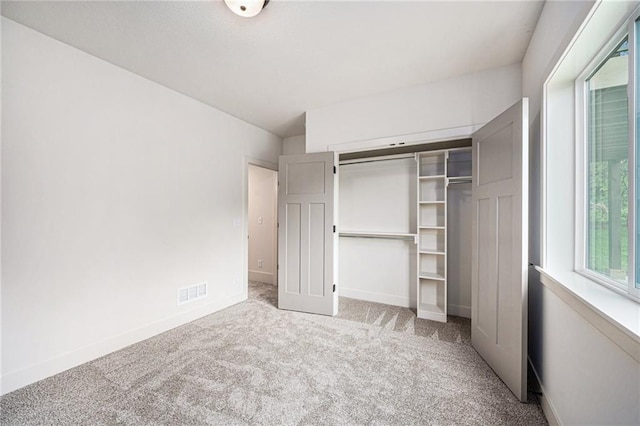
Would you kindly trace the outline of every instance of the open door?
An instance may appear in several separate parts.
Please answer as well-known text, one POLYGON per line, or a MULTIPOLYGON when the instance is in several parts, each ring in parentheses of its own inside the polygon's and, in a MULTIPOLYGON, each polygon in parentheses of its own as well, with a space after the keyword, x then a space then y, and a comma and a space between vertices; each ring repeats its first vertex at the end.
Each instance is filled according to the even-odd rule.
POLYGON ((527 333, 528 181, 528 99, 524 98, 477 131, 472 137, 473 173, 472 272, 472 345, 518 398, 522 401, 527 401, 526 363, 527 345, 527 333))
POLYGON ((279 170, 278 215, 279 219, 278 240, 278 308, 327 315, 337 315, 338 300, 336 291, 337 251, 338 238, 337 229, 337 155, 333 152, 324 152, 311 154, 280 156, 279 170))

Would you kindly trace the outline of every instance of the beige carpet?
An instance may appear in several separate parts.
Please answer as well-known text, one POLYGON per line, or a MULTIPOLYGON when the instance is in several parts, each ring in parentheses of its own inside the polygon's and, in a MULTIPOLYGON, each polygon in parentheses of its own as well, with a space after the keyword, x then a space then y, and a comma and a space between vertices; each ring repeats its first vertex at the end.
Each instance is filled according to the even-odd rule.
MULTIPOLYGON (((12 393, 0 398, 0 424, 5 425, 51 424, 214 425, 258 424, 271 425, 360 425, 462 424, 469 425, 531 425, 546 424, 539 406, 535 403, 521 404, 463 338, 449 342, 431 337, 422 337, 406 330, 398 332, 386 322, 374 313, 361 322, 350 319, 332 318, 277 310, 271 302, 275 294, 262 285, 253 285, 247 301, 12 393)), ((349 316, 348 300, 342 315, 349 316)))
MULTIPOLYGON (((414 310, 395 306, 341 297, 339 301, 339 310, 337 318, 345 319, 379 326, 386 330, 406 333, 437 340, 471 344, 471 325, 469 319, 449 315, 447 323, 424 320, 417 318, 414 310)), ((249 287, 250 298, 263 301, 277 308, 277 287, 268 284, 257 282, 250 282, 249 287)))

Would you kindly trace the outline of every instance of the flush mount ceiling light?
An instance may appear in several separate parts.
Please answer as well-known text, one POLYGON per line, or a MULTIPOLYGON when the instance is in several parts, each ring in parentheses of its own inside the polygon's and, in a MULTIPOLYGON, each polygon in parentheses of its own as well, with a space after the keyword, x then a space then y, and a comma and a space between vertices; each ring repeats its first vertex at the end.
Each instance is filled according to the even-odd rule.
POLYGON ((269 2, 269 0, 224 0, 225 4, 229 7, 229 9, 238 15, 244 17, 252 17, 257 15, 269 2))

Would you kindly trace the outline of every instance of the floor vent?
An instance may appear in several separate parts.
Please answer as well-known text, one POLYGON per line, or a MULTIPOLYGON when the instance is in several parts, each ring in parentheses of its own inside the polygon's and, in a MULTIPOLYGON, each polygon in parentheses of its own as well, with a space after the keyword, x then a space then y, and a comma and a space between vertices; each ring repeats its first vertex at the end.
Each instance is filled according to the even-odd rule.
POLYGON ((191 286, 178 289, 177 296, 177 301, 178 305, 184 304, 190 302, 203 298, 207 296, 208 288, 207 290, 208 285, 206 281, 202 283, 196 284, 191 286))

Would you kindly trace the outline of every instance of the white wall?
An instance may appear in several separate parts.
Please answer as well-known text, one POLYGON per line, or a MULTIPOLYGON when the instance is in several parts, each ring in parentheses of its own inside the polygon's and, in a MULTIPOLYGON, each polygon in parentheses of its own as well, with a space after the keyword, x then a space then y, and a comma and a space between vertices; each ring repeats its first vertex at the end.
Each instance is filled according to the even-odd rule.
POLYGON ((246 298, 246 273, 243 193, 245 156, 277 163, 282 139, 219 111, 3 18, 2 23, 2 230, 2 392, 9 391, 235 303, 246 298), (209 282, 209 296, 203 300, 177 307, 177 288, 205 281, 209 282))
POLYGON ((305 135, 298 135, 300 136, 295 136, 283 139, 283 155, 290 155, 303 154, 306 152, 306 148, 305 135))
MULTIPOLYGON (((529 358, 543 388, 546 401, 550 404, 549 410, 562 424, 638 424, 640 417, 638 401, 640 397, 640 365, 617 345, 561 299, 548 287, 542 284, 538 273, 532 270, 529 281, 529 358)), ((540 247, 540 211, 540 124, 543 84, 592 7, 593 2, 561 2, 551 1, 546 3, 523 62, 523 95, 530 97, 530 113, 532 154, 532 185, 537 191, 532 190, 532 238, 537 241, 532 247, 540 247)), ((573 138, 569 137, 569 149, 565 146, 549 146, 547 167, 566 169, 564 177, 550 181, 551 185, 569 185, 570 195, 558 200, 549 199, 548 210, 554 220, 565 216, 572 222, 573 208, 573 151, 571 146, 573 138)), ((573 247, 550 246, 547 254, 551 263, 572 262, 573 247)), ((547 234, 562 232, 573 235, 572 227, 561 229, 557 226, 547 234)), ((540 256, 534 252, 531 260, 540 265, 540 256)), ((569 98, 574 96, 569 82, 569 98)))
POLYGON ((457 77, 424 85, 366 97, 337 104, 310 110, 306 112, 306 152, 326 151, 329 146, 345 143, 483 124, 499 114, 518 100, 521 96, 521 66, 516 64, 457 77))
POLYGON ((272 284, 276 282, 276 258, 277 253, 276 240, 277 192, 277 172, 275 171, 253 165, 249 165, 248 177, 249 181, 248 214, 249 246, 248 262, 249 279, 272 284))
POLYGON ((591 9, 595 1, 547 1, 542 12, 522 63, 522 74, 523 96, 529 96, 530 122, 534 121, 541 108, 543 84, 562 55, 571 40, 591 9))

